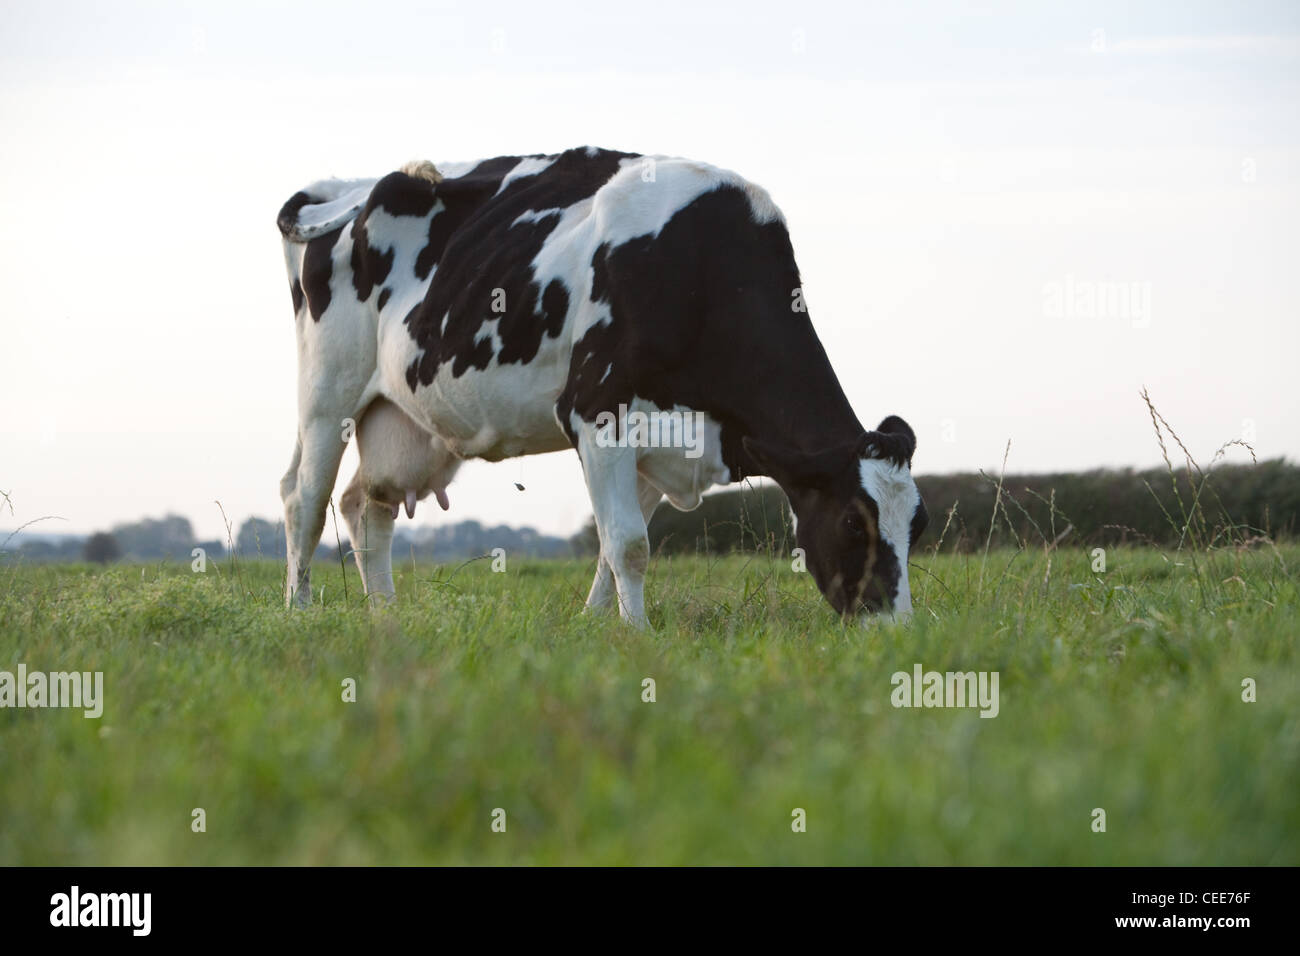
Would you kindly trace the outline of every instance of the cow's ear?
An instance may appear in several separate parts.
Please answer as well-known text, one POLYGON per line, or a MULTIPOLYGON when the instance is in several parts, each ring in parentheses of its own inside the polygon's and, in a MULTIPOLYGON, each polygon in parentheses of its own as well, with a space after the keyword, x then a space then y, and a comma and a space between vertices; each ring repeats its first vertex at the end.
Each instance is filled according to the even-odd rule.
POLYGON ((911 427, 900 417, 892 415, 882 420, 875 430, 865 434, 862 440, 860 452, 861 457, 888 460, 898 465, 910 465, 916 446, 916 436, 911 427))
POLYGON ((788 490, 792 487, 808 487, 827 483, 840 476, 852 461, 856 443, 812 452, 807 452, 747 436, 742 439, 743 447, 765 475, 771 477, 788 490))

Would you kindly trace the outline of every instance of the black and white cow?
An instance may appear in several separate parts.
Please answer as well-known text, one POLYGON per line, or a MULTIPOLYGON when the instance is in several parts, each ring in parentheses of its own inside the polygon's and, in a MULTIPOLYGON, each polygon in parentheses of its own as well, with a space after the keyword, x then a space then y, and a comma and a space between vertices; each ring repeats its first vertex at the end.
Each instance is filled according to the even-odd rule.
MULTIPOLYGON (((647 520, 664 495, 679 509, 696 508, 706 488, 752 476, 771 476, 789 497, 808 567, 829 603, 844 616, 867 610, 911 611, 907 556, 928 519, 910 472, 916 436, 894 415, 867 431, 853 413, 804 309, 799 275, 783 216, 766 192, 734 173, 695 161, 580 147, 557 155, 510 156, 459 164, 415 163, 377 180, 328 180, 293 195, 278 214, 297 322, 299 426, 292 462, 281 483, 288 547, 287 600, 310 602, 310 565, 345 445, 342 423, 363 418, 371 404, 385 399, 433 439, 411 500, 433 490, 441 501, 460 458, 497 460, 573 447, 580 456, 600 538, 600 557, 588 607, 617 603, 624 618, 645 624, 643 585, 648 559, 647 520), (700 424, 696 445, 636 441, 628 422, 637 414, 679 413, 700 424)), ((368 589, 392 593, 389 547, 401 488, 371 495, 384 476, 369 477, 365 440, 362 465, 347 514, 368 589)))

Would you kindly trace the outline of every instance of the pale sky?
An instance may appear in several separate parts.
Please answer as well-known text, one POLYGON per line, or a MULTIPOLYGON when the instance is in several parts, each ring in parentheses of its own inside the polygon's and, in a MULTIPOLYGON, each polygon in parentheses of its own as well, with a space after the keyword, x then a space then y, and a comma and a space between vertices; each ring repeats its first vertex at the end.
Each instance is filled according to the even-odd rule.
MULTIPOLYGON (((1156 464, 1159 452, 1137 391, 1144 385, 1195 453, 1207 461, 1223 441, 1251 436, 1261 458, 1300 453, 1300 5, 1290 2, 1008 4, 672 2, 606 5, 551 3, 2 3, 0 39, 0 488, 13 498, 0 528, 48 514, 67 519, 40 529, 86 532, 145 516, 188 515, 201 537, 225 536, 216 500, 233 520, 281 515, 277 484, 290 458, 296 422, 293 317, 274 214, 297 188, 325 176, 380 176, 410 159, 458 160, 586 145, 687 156, 733 169, 767 188, 787 215, 813 322, 864 425, 900 413, 918 432, 916 474, 997 468, 1009 438, 1011 471, 1156 464)), ((591 513, 575 453, 463 468, 447 516, 426 500, 416 524, 476 518, 572 534, 591 513)), ((340 493, 356 462, 350 452, 338 479, 340 493)))

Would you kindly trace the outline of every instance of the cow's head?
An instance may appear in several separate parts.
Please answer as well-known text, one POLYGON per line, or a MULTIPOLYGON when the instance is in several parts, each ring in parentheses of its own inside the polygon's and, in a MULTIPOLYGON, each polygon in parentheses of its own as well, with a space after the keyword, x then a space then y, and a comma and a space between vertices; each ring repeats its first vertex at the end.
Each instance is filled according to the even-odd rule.
POLYGON ((807 566, 824 596, 840 615, 851 616, 863 611, 891 611, 902 616, 912 611, 908 567, 909 552, 928 523, 928 514, 911 475, 911 461, 917 439, 903 419, 890 415, 875 429, 848 444, 815 452, 801 452, 745 437, 744 448, 787 493, 796 519, 796 543, 804 552, 807 566))

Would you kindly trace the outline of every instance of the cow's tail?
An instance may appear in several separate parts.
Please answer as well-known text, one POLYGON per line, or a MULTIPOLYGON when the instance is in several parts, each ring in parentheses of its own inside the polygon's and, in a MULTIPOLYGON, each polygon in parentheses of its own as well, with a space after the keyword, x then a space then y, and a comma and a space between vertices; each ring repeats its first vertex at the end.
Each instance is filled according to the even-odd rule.
POLYGON ((297 192, 284 203, 277 217, 277 225, 283 237, 290 242, 306 242, 340 227, 355 218, 364 206, 375 180, 326 180, 311 185, 297 192))
MULTIPOLYGON (((282 206, 277 218, 277 225, 283 237, 290 242, 303 243, 339 228, 354 219, 363 208, 377 179, 332 179, 318 182, 297 192, 282 206)), ((400 173, 436 185, 443 181, 443 177, 432 161, 416 160, 401 166, 400 173)))

